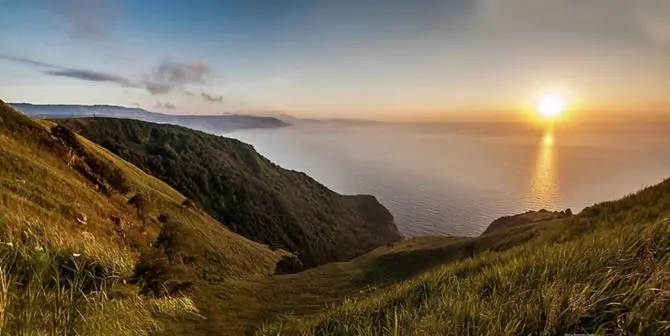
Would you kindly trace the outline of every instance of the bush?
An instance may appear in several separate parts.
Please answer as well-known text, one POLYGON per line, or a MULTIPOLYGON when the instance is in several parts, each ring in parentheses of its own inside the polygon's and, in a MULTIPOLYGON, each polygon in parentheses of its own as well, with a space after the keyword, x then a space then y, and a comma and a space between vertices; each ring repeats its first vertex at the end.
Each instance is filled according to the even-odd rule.
POLYGON ((169 220, 164 224, 151 249, 142 254, 131 278, 131 282, 137 284, 142 294, 158 297, 164 297, 178 294, 190 288, 195 277, 189 270, 189 265, 196 263, 197 257, 184 251, 192 250, 192 242, 188 241, 188 235, 182 234, 183 228, 181 223, 169 220))
POLYGON ((136 193, 135 195, 131 197, 128 201, 128 205, 129 204, 135 207, 139 216, 143 216, 147 214, 150 210, 150 206, 148 201, 144 195, 140 193, 136 193))
POLYGON ((278 275, 283 274, 291 274, 300 272, 304 270, 304 265, 297 256, 293 255, 288 255, 283 257, 277 262, 274 274, 278 275))
POLYGON ((165 214, 160 214, 157 219, 160 223, 165 223, 169 221, 170 219, 169 215, 165 214))
POLYGON ((181 293, 190 287, 192 283, 188 278, 188 270, 182 265, 177 263, 173 263, 165 253, 159 249, 155 249, 142 255, 131 278, 131 282, 140 286, 140 292, 144 295, 159 297, 166 297, 181 293))

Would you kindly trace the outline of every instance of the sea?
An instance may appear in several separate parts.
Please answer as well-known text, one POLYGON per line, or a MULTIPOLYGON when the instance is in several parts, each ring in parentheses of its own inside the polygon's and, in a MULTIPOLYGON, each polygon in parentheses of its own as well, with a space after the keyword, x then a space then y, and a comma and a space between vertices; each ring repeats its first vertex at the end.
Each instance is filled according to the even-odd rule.
POLYGON ((408 237, 433 235, 476 236, 482 233, 492 221, 502 216, 540 209, 581 211, 585 207, 604 201, 617 199, 670 177, 670 124, 647 123, 643 124, 627 123, 568 127, 503 124, 450 123, 444 124, 391 124, 335 122, 313 122, 275 129, 258 129, 238 131, 224 135, 252 144, 258 152, 284 168, 304 172, 331 189, 342 194, 373 194, 391 211, 402 234, 408 237))

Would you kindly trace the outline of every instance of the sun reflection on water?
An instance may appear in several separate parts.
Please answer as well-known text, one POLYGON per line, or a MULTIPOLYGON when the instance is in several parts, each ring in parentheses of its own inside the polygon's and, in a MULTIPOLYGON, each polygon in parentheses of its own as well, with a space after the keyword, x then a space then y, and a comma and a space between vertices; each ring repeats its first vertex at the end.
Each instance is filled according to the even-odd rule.
POLYGON ((532 199, 530 207, 534 209, 543 208, 553 208, 556 192, 557 183, 556 179, 555 152, 554 148, 555 144, 554 132, 552 128, 548 128, 545 132, 539 144, 533 178, 531 181, 531 193, 532 199))

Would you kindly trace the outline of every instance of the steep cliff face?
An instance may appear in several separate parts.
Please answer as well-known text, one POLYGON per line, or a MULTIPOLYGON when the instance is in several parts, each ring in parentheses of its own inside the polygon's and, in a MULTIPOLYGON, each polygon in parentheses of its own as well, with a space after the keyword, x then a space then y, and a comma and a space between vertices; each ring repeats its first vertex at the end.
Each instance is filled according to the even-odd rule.
POLYGON ((281 168, 260 155, 249 145, 236 140, 208 134, 177 126, 156 124, 141 121, 103 118, 59 120, 60 124, 66 126, 92 140, 151 174, 166 182, 194 201, 199 207, 224 223, 233 231, 253 240, 296 253, 306 268, 330 262, 348 260, 378 247, 401 239, 390 214, 373 196, 342 196, 330 190, 305 174, 281 168))

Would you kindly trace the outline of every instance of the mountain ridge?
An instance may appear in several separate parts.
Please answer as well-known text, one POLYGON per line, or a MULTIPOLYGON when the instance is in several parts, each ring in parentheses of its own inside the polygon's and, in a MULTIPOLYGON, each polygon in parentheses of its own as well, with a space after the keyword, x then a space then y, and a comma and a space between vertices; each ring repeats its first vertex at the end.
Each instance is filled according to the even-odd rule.
POLYGON ((86 117, 102 117, 127 118, 160 123, 175 124, 213 133, 225 133, 242 129, 265 128, 278 128, 290 126, 290 124, 276 118, 268 116, 259 116, 239 114, 211 115, 168 114, 149 111, 138 107, 130 107, 110 105, 88 105, 54 104, 9 103, 13 107, 29 116, 37 118, 63 118, 86 117))

